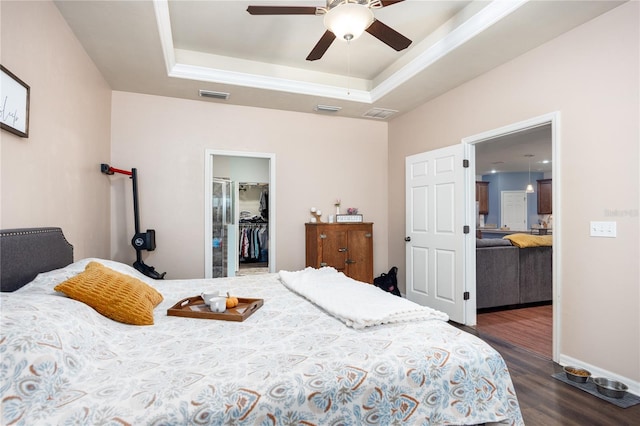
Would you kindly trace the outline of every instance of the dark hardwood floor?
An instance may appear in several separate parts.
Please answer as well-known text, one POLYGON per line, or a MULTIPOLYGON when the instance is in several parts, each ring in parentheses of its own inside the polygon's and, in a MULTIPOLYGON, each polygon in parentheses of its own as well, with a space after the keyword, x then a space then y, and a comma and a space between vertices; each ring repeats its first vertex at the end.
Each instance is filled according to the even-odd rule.
POLYGON ((580 426, 613 426, 640 425, 640 404, 623 409, 553 378, 552 374, 562 371, 562 367, 548 358, 536 354, 532 351, 488 335, 481 335, 474 328, 451 323, 458 328, 480 337, 488 343, 502 355, 509 369, 517 394, 525 424, 531 426, 571 425, 580 426))
POLYGON ((478 313, 476 329, 480 336, 494 336, 520 347, 525 348, 549 359, 553 359, 552 347, 553 307, 548 304, 540 306, 533 306, 515 309, 478 313))

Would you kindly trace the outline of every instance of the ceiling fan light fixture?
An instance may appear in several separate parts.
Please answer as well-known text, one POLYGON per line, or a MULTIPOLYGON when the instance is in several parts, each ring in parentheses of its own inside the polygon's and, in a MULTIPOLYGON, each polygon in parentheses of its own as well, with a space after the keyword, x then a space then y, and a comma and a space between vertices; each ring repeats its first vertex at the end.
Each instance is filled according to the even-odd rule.
POLYGON ((357 39, 374 21, 374 16, 372 11, 367 6, 355 3, 350 3, 346 2, 334 7, 325 14, 324 21, 325 27, 335 35, 338 39, 348 41, 357 39))

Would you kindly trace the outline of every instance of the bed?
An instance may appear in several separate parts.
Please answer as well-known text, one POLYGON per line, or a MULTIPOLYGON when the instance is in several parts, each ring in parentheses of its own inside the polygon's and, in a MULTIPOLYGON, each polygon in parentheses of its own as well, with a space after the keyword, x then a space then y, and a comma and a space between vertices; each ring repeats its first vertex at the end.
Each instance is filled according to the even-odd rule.
MULTIPOLYGON (((511 379, 503 358, 485 342, 439 319, 418 319, 358 327, 349 326, 283 284, 280 274, 198 280, 151 280, 127 265, 102 259, 83 259, 72 263, 72 249, 59 228, 1 231, 2 277, 0 347, 0 396, 3 424, 30 425, 34 424, 203 425, 239 424, 256 425, 474 424, 497 423, 520 425, 524 423, 511 379), (89 306, 52 289, 58 285, 87 271, 95 263, 119 274, 138 279, 161 294, 163 299, 153 310, 153 325, 131 325, 109 319, 89 306), (166 311, 178 301, 211 289, 264 300, 264 305, 244 321, 225 321, 169 316, 166 311), (16 275, 18 263, 29 269, 16 275)), ((397 298, 368 285, 388 298, 397 298)))

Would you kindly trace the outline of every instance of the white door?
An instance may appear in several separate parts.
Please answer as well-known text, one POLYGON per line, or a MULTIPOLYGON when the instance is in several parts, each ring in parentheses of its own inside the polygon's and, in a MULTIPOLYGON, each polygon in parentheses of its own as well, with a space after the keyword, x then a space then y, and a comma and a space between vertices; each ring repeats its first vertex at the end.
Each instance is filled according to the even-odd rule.
POLYGON ((527 231, 527 195, 525 191, 501 191, 501 226, 507 226, 510 230, 527 231))
POLYGON ((464 237, 465 200, 464 187, 465 169, 463 165, 463 145, 457 145, 406 157, 406 295, 409 300, 447 313, 452 321, 465 324, 464 295, 466 287, 464 269, 465 262, 464 237))

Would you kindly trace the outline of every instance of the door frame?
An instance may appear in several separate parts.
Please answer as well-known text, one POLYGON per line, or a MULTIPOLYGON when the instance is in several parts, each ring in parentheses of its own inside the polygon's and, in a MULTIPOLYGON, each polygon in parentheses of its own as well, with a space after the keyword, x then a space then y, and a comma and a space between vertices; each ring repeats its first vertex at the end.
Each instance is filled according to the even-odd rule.
MULTIPOLYGON (((463 138, 461 142, 464 146, 465 158, 475 160, 475 144, 487 142, 498 137, 546 125, 551 125, 552 154, 552 179, 553 231, 553 247, 552 262, 553 266, 552 279, 552 307, 553 315, 552 338, 552 353, 553 361, 557 362, 559 358, 559 349, 562 341, 561 330, 561 302, 560 298, 562 286, 561 278, 562 274, 561 252, 562 236, 562 212, 560 206, 561 192, 560 143, 560 133, 561 117, 560 112, 556 111, 467 137, 463 138)), ((466 306, 466 313, 467 325, 475 325, 477 321, 476 306, 476 289, 475 256, 466 256, 465 271, 467 290, 471 295, 466 306)), ((470 172, 465 183, 468 206, 475 206, 475 161, 470 161, 470 172)), ((467 223, 475 224, 475 208, 467 207, 467 223)), ((475 240, 472 248, 468 243, 467 250, 475 250, 475 240)))
POLYGON ((212 278, 212 253, 211 242, 208 236, 212 235, 212 189, 210 183, 214 175, 213 164, 213 156, 239 157, 269 159, 269 255, 268 269, 271 274, 276 272, 276 195, 276 158, 275 153, 232 151, 210 149, 206 149, 204 157, 204 227, 204 253, 205 257, 204 268, 204 278, 212 278))

